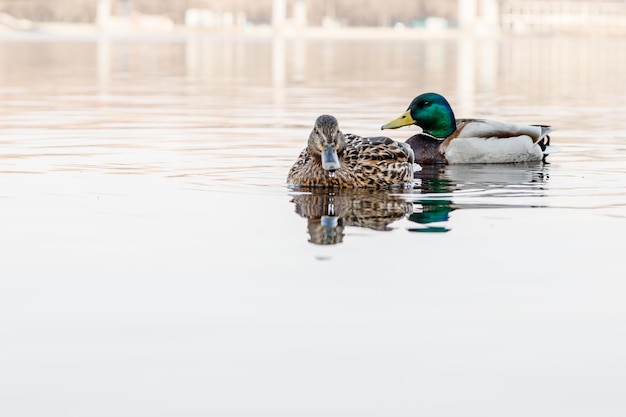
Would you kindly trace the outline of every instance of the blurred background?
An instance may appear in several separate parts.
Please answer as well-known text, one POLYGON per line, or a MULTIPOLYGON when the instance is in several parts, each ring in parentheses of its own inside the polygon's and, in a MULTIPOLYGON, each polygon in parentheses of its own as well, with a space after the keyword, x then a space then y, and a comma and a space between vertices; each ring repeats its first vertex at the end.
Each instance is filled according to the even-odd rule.
POLYGON ((253 27, 295 28, 316 27, 334 28, 360 27, 427 28, 433 29, 454 28, 488 30, 559 32, 580 33, 624 33, 626 29, 626 3, 622 0, 591 1, 585 0, 441 0, 436 2, 424 0, 390 0, 383 2, 372 0, 124 0, 60 0, 52 2, 44 0, 0 0, 0 28, 25 29, 42 22, 60 22, 80 24, 97 24, 101 30, 141 30, 166 31, 181 27, 189 29, 241 29, 253 27))

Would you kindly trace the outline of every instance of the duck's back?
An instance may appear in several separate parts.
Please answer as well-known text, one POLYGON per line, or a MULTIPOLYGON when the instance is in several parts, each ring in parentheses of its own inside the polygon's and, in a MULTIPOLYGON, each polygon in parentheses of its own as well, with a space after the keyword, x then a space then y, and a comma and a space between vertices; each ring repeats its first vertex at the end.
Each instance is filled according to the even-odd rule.
POLYGON ((358 183, 360 187, 376 188, 395 187, 399 186, 403 187, 411 185, 413 180, 413 169, 414 155, 411 147, 404 143, 398 142, 387 137, 363 137, 351 134, 345 134, 348 145, 342 157, 342 162, 353 175, 354 181, 358 183))
POLYGON ((495 138, 502 139, 514 137, 529 136, 535 144, 551 132, 550 126, 521 124, 489 119, 457 119, 457 130, 450 138, 456 137, 461 138, 495 138))

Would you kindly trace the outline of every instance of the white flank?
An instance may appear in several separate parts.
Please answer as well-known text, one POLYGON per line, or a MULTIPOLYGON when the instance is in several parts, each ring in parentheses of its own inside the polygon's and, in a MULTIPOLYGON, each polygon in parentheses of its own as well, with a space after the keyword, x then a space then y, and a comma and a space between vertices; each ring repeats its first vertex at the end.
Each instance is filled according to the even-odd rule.
POLYGON ((448 146, 443 150, 448 163, 452 164, 467 163, 509 163, 518 162, 541 161, 543 157, 543 153, 540 147, 533 142, 532 138, 526 135, 507 138, 457 138, 449 142, 448 146))

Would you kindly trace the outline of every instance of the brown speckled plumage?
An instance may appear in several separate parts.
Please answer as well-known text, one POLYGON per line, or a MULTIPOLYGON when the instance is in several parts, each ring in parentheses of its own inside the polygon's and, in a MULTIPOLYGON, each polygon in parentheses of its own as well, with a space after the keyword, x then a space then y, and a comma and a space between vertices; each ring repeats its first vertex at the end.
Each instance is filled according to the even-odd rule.
POLYGON ((322 244, 334 244, 339 243, 343 240, 345 226, 351 226, 368 228, 381 231, 390 230, 390 224, 412 213, 413 209, 412 203, 398 195, 401 191, 394 191, 392 195, 389 191, 367 189, 363 190, 335 191, 316 190, 309 194, 302 194, 294 195, 292 201, 295 205, 295 210, 297 214, 308 219, 307 227, 311 243, 322 244))
POLYGON ((343 134, 338 128, 336 118, 325 115, 318 118, 309 138, 308 146, 303 150, 290 170, 286 182, 291 186, 300 187, 347 188, 376 188, 407 187, 411 186, 413 179, 413 153, 409 146, 386 137, 374 137, 368 138, 350 134, 343 134), (333 171, 323 168, 319 149, 333 141, 337 142, 337 154, 340 167, 333 171))

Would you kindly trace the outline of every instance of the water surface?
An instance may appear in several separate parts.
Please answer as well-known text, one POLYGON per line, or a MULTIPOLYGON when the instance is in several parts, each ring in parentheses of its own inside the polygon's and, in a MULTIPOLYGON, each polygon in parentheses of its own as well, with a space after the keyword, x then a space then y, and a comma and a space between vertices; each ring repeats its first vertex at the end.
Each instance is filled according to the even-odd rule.
MULTIPOLYGON (((190 38, 90 39, 6 38, 0 42, 0 213, 4 219, 0 243, 0 409, 5 416, 53 415, 382 416, 426 415, 535 416, 622 416, 626 407, 626 321, 623 240, 626 229, 626 105, 626 40, 594 38, 406 39, 367 40, 206 36, 190 38), (299 193, 284 187, 287 171, 304 145, 315 118, 325 112, 336 116, 345 132, 378 136, 380 125, 398 116, 416 94, 427 91, 441 91, 463 117, 487 117, 553 125, 552 142, 562 150, 543 164, 453 166, 422 169, 409 192, 299 193)), ((417 127, 387 132, 395 139, 408 139, 417 127)))

